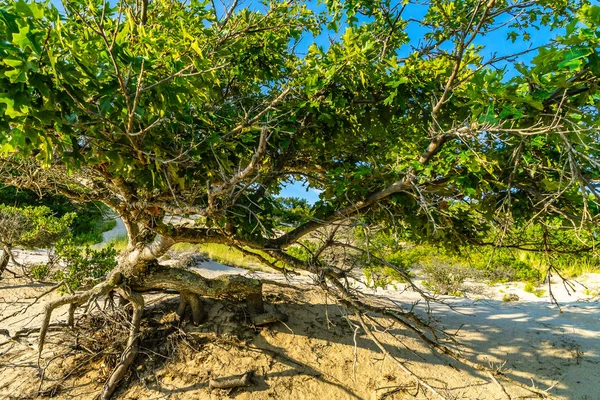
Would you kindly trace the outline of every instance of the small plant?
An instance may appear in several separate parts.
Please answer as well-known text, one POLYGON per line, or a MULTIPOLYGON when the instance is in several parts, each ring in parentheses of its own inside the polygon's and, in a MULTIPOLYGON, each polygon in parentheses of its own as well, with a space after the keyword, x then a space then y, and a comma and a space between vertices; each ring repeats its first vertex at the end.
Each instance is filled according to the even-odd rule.
POLYGON ((525 284, 524 291, 530 293, 534 293, 536 289, 535 288, 535 284, 532 282, 530 281, 525 284))
POLYGON ((423 271, 427 274, 428 278, 424 283, 425 287, 433 292, 438 294, 458 296, 462 295, 462 289, 464 282, 470 275, 468 269, 458 264, 449 264, 442 260, 434 258, 429 262, 421 264, 423 271))
POLYGON ((51 269, 49 264, 47 263, 40 263, 32 265, 29 271, 29 275, 34 279, 39 281, 42 280, 46 279, 50 274, 51 269))
POLYGON ((116 256, 116 251, 111 245, 98 250, 91 249, 90 247, 82 247, 74 245, 71 241, 65 242, 59 242, 56 247, 56 253, 59 261, 63 266, 53 273, 52 279, 58 281, 64 281, 67 286, 72 290, 77 290, 83 287, 90 286, 95 284, 117 265, 116 256))
POLYGON ((519 301, 519 296, 513 293, 509 294, 507 293, 505 294, 504 295, 502 301, 507 302, 514 302, 519 301))
POLYGON ((528 281, 525 285, 524 290, 525 292, 534 294, 537 297, 542 297, 545 293, 546 291, 541 289, 537 289, 537 285, 533 282, 532 281, 528 281))
POLYGON ((378 267, 370 267, 368 268, 364 268, 363 270, 365 277, 367 286, 374 288, 384 288, 389 285, 393 282, 392 276, 386 275, 383 269, 378 267))

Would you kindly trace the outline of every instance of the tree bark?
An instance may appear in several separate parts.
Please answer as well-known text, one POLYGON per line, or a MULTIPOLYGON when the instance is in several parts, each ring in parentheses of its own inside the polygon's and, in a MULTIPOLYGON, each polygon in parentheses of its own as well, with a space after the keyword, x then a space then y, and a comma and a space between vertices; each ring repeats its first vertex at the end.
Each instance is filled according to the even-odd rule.
POLYGON ((2 256, 0 256, 0 279, 7 266, 10 259, 10 253, 9 249, 5 246, 3 246, 3 249, 2 256))
POLYGON ((201 305, 196 302, 197 296, 216 298, 231 297, 236 297, 247 301, 249 311, 253 314, 264 314, 264 306, 262 296, 262 283, 258 280, 238 275, 224 275, 211 279, 206 278, 188 269, 164 266, 154 263, 147 268, 144 273, 130 280, 129 284, 132 290, 139 292, 158 289, 178 291, 182 296, 182 303, 177 313, 182 315, 187 305, 191 305, 194 316, 194 320, 201 319, 202 315, 201 305))
POLYGON ((191 309, 192 315, 192 320, 195 325, 199 325, 202 321, 204 317, 204 310, 202 302, 200 298, 197 294, 186 291, 182 291, 179 296, 181 296, 179 305, 177 311, 178 316, 183 320, 187 306, 189 305, 191 309))

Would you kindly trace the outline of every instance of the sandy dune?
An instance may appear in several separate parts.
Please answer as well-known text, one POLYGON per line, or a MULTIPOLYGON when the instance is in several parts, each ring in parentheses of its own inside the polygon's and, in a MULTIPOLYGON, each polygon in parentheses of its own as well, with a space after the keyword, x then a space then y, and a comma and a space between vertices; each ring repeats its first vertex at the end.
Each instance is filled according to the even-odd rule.
MULTIPOLYGON (((224 274, 247 274, 262 279, 298 285, 304 288, 301 292, 270 285, 265 286, 270 305, 291 315, 287 326, 279 324, 252 334, 242 347, 219 346, 224 331, 233 328, 222 320, 228 308, 218 302, 210 302, 209 321, 200 330, 202 335, 215 335, 215 340, 210 341, 200 349, 155 367, 143 363, 121 391, 119 398, 157 398, 203 399, 216 398, 257 399, 271 398, 288 399, 369 399, 378 398, 393 387, 411 382, 388 360, 384 360, 377 348, 360 332, 355 332, 345 319, 343 310, 326 302, 322 293, 308 288, 313 278, 307 275, 285 278, 277 274, 247 271, 208 261, 195 266, 196 271, 208 277, 224 274), (205 383, 209 376, 235 375, 249 369, 255 370, 254 385, 246 391, 210 392, 205 383)), ((475 299, 443 297, 444 303, 419 304, 415 306, 419 313, 434 320, 448 332, 455 332, 464 354, 487 365, 504 365, 511 376, 524 383, 532 383, 543 389, 554 386, 550 393, 558 399, 600 399, 600 304, 581 290, 569 295, 563 284, 555 283, 552 291, 561 304, 562 313, 547 297, 540 298, 524 292, 521 284, 499 285, 479 290, 475 299), (517 293, 520 301, 502 302, 505 293, 517 293)), ((9 317, 48 289, 50 285, 5 279, 0 282, 0 347, 0 399, 31 397, 39 381, 34 337, 10 342, 7 337, 22 328, 39 326, 43 303, 34 304, 24 313, 9 317)), ((488 377, 468 368, 458 371, 448 365, 448 361, 432 355, 426 348, 396 328, 391 330, 403 343, 385 335, 380 336, 396 356, 407 361, 411 369, 451 398, 476 399, 501 399, 507 397, 488 377), (405 350, 404 344, 414 351, 405 350)), ((100 368, 63 384, 70 386, 57 394, 58 398, 93 398, 99 388, 98 377, 100 368)), ((395 302, 399 307, 410 308, 419 298, 416 293, 398 288, 371 292, 384 302, 395 302)), ((69 339, 62 332, 53 332, 43 358, 49 360, 67 345, 69 339)), ((590 274, 580 278, 580 282, 588 287, 590 293, 599 289, 600 275, 590 274)), ((44 260, 45 252, 18 252, 20 261, 44 260)), ((514 399, 528 394, 520 388, 505 387, 514 399)), ((55 321, 65 320, 65 309, 55 314, 55 321)), ((154 296, 149 302, 160 302, 167 298, 154 296)), ((387 398, 410 398, 399 393, 387 398)))

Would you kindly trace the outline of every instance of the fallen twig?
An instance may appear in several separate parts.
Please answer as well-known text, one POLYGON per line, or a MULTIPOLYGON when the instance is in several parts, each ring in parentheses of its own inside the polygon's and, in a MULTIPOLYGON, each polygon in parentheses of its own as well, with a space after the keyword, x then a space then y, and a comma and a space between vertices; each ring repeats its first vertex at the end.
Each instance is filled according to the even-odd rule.
POLYGON ((251 383, 251 379, 253 374, 252 370, 243 374, 224 378, 210 379, 209 384, 209 389, 225 389, 241 387, 249 386, 251 383))
POLYGON ((411 371, 400 361, 389 353, 389 352, 383 345, 375 336, 371 330, 367 325, 364 320, 361 314, 358 311, 356 314, 364 331, 369 337, 385 355, 389 357, 393 362, 399 366, 401 370, 410 376, 415 380, 417 384, 422 386, 436 396, 443 400, 448 400, 435 389, 411 371))

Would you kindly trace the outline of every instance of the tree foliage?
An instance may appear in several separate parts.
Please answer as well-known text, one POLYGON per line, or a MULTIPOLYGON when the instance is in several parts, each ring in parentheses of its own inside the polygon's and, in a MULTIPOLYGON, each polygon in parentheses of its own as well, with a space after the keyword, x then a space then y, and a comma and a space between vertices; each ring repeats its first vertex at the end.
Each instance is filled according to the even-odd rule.
POLYGON ((75 217, 69 227, 72 234, 77 242, 94 244, 102 241, 102 232, 112 228, 110 220, 104 221, 107 211, 106 206, 99 202, 83 203, 75 202, 62 195, 42 191, 38 192, 26 189, 19 189, 12 186, 4 186, 0 188, 0 204, 8 205, 22 208, 29 206, 45 206, 49 208, 54 216, 61 217, 69 213, 74 213, 75 217))
MULTIPOLYGON (((577 231, 570 248, 594 249, 597 240, 599 161, 598 91, 600 27, 600 8, 584 0, 537 1, 479 0, 451 1, 327 0, 323 13, 301 1, 267 1, 241 7, 237 1, 216 9, 212 2, 75 0, 63 3, 61 11, 51 4, 11 0, 0 6, 0 119, 1 179, 8 185, 49 189, 80 201, 102 201, 122 217, 128 230, 129 246, 105 284, 70 300, 73 305, 127 284, 132 290, 175 289, 195 305, 192 294, 213 293, 199 276, 157 268, 156 259, 176 242, 223 242, 255 256, 274 268, 296 268, 313 272, 346 306, 392 315, 418 331, 418 322, 365 305, 344 282, 352 269, 374 261, 392 268, 399 267, 370 251, 368 239, 361 243, 349 239, 347 227, 368 230, 374 226, 396 231, 402 239, 455 245, 462 243, 502 245, 507 238, 516 240, 509 245, 550 252, 556 243, 547 234, 554 228, 577 231), (319 200, 308 209, 283 206, 276 197, 284 184, 296 180, 320 191, 319 200), (533 242, 512 233, 533 224, 543 231, 533 242), (308 254, 298 258, 297 243, 309 239, 308 254), (191 217, 196 223, 184 225, 172 222, 175 216, 191 217), (294 225, 283 233, 276 225, 284 219, 294 225)), ((139 295, 125 292, 137 311, 144 304, 139 295)))
POLYGON ((206 225, 227 236, 262 244, 274 238, 272 214, 275 196, 284 181, 297 178, 322 191, 311 217, 327 222, 362 214, 370 222, 397 221, 407 233, 418 239, 455 240, 455 236, 477 238, 503 210, 512 223, 546 215, 589 221, 596 215, 597 145, 598 8, 585 3, 564 1, 559 5, 497 1, 437 2, 430 5, 420 25, 425 32, 420 42, 411 37, 403 5, 390 3, 328 2, 333 16, 319 15, 300 2, 270 3, 220 14, 206 3, 151 2, 143 11, 128 3, 68 2, 63 16, 52 6, 18 1, 2 8, 2 105, 3 153, 20 155, 12 159, 14 171, 41 171, 38 166, 60 166, 61 171, 45 174, 45 185, 76 198, 102 200, 129 220, 140 219, 148 227, 151 214, 198 214, 206 216, 206 225), (533 28, 553 32, 564 27, 564 33, 541 47, 529 65, 507 65, 518 57, 511 53, 488 56, 479 41, 501 31, 514 41, 525 40, 533 28), (338 27, 340 39, 329 44, 307 43, 307 37, 338 27), (296 47, 308 48, 302 55, 296 47))
POLYGON ((74 213, 66 214, 60 218, 53 217, 49 208, 43 206, 37 207, 26 207, 22 208, 10 206, 0 205, 0 244, 2 247, 3 253, 0 259, 0 275, 2 275, 10 259, 13 258, 12 251, 14 247, 19 247, 31 249, 40 248, 51 248, 62 238, 69 233, 69 226, 75 217, 74 213))

